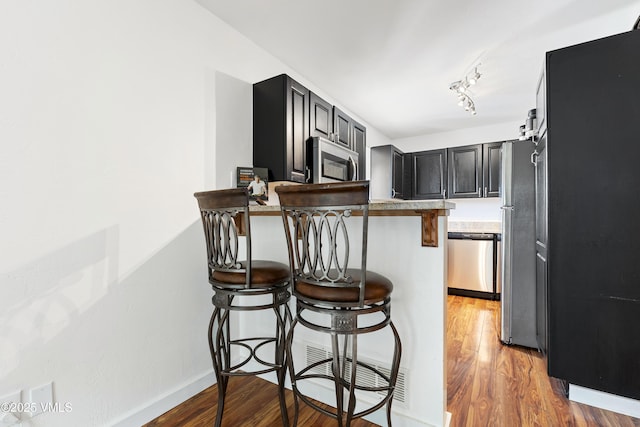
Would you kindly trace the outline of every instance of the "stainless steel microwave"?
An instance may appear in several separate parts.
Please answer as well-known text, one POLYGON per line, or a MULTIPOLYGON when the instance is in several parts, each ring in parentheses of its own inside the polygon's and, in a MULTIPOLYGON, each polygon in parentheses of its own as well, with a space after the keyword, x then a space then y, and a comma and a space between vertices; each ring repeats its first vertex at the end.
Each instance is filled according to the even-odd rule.
POLYGON ((314 137, 312 140, 312 173, 313 183, 319 183, 349 181, 354 181, 358 179, 358 153, 329 140, 321 137, 314 137))

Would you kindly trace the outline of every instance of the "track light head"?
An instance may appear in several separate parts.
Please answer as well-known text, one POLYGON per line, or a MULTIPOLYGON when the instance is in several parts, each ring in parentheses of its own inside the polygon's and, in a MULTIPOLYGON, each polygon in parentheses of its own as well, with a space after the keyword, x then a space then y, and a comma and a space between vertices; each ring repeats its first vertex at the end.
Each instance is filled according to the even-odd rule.
POLYGON ((449 85, 449 89, 456 92, 458 96, 458 105, 462 107, 467 111, 469 111, 472 115, 476 115, 475 105, 473 101, 469 95, 469 87, 476 84, 481 75, 478 71, 477 66, 476 66, 473 73, 464 77, 463 79, 455 81, 449 85))

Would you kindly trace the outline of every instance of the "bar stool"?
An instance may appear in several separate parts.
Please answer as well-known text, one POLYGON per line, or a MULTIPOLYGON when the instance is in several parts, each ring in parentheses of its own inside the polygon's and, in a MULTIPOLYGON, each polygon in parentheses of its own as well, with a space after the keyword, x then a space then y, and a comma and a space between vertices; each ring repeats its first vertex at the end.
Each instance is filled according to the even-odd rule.
POLYGON ((288 334, 286 345, 288 367, 295 399, 294 426, 298 422, 299 399, 316 410, 337 420, 338 426, 350 426, 352 420, 369 414, 386 405, 387 424, 391 427, 391 408, 401 355, 401 341, 390 316, 390 297, 393 287, 391 281, 382 275, 366 270, 367 246, 369 182, 361 181, 277 187, 286 236, 293 282, 293 293, 296 298, 296 314, 288 334), (312 330, 330 334, 331 356, 298 370, 294 367, 292 347, 295 329, 298 323, 312 330), (393 333, 393 353, 389 373, 384 373, 379 369, 358 359, 358 336, 380 330, 388 325, 393 333), (303 393, 299 386, 307 380, 331 382, 337 399, 335 411, 325 409, 303 393), (363 391, 384 394, 384 399, 356 413, 356 391, 361 395, 363 391), (368 385, 359 380, 358 371, 377 376, 379 386, 368 385), (349 252, 360 243, 362 247, 357 266, 350 268, 350 261, 359 254, 349 252), (361 226, 352 218, 356 215, 362 215, 361 226), (346 223, 353 223, 353 227, 348 227, 346 223), (318 369, 330 365, 330 369, 318 369))
POLYGON ((208 330, 209 345, 218 388, 218 403, 215 426, 221 425, 225 396, 229 377, 238 376, 257 375, 275 371, 277 375, 282 422, 285 427, 289 425, 284 392, 284 383, 286 374, 285 353, 285 343, 287 323, 291 324, 292 317, 287 304, 290 298, 290 270, 288 265, 272 261, 252 260, 248 190, 243 188, 201 192, 194 194, 199 204, 206 242, 209 281, 214 292, 212 300, 214 307, 208 330), (272 309, 275 314, 275 331, 273 336, 241 338, 237 339, 232 338, 229 322, 230 313, 234 311, 255 311, 272 309), (246 257, 241 261, 239 238, 243 233, 246 237, 246 257), (253 360, 262 368, 248 372, 238 370, 253 360), (232 349, 244 349, 243 359, 236 363, 232 358, 232 349), (273 360, 265 360, 266 345, 275 345, 273 360))

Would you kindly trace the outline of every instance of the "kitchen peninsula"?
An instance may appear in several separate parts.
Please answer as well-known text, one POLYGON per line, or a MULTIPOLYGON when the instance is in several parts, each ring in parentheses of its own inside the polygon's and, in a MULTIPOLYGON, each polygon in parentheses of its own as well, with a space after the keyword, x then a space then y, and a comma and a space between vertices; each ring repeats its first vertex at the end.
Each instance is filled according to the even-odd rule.
MULTIPOLYGON (((446 425, 446 397, 445 345, 446 293, 447 215, 455 206, 452 202, 441 200, 419 201, 382 200, 370 202, 367 268, 387 276, 394 283, 392 317, 402 341, 401 373, 393 406, 393 419, 395 427, 440 426, 446 425)), ((282 236, 283 228, 279 205, 250 206, 253 258, 288 262, 286 245, 282 236)), ((391 336, 381 335, 371 337, 363 336, 358 342, 358 350, 361 357, 380 364, 384 368, 391 355, 391 336)), ((324 351, 331 346, 316 335, 306 335, 301 328, 294 341, 294 359, 309 357, 309 351, 324 351)), ((313 392, 314 397, 329 404, 335 400, 335 393, 319 386, 313 392)), ((249 333, 258 334, 269 326, 253 321, 240 326, 249 333)), ((380 425, 386 425, 384 410, 380 410, 366 418, 380 425)), ((353 254, 359 253, 356 247, 351 249, 353 254)))

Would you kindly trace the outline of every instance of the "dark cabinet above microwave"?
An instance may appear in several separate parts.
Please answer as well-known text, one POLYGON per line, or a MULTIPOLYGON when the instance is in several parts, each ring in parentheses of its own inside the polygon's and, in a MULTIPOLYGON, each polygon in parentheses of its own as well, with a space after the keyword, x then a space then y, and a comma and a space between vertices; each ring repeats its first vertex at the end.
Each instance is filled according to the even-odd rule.
POLYGON ((334 127, 333 114, 333 106, 313 92, 310 92, 309 96, 310 104, 309 112, 310 116, 310 137, 321 137, 331 139, 334 127))
POLYGON ((269 181, 312 182, 312 158, 310 145, 312 137, 320 137, 329 139, 345 147, 358 153, 358 179, 365 179, 366 165, 366 128, 357 122, 337 107, 332 105, 284 73, 253 85, 253 166, 269 168, 269 181))

